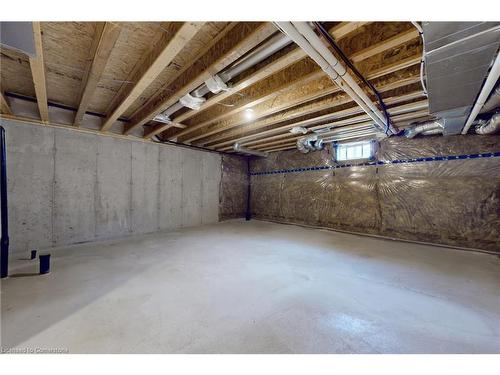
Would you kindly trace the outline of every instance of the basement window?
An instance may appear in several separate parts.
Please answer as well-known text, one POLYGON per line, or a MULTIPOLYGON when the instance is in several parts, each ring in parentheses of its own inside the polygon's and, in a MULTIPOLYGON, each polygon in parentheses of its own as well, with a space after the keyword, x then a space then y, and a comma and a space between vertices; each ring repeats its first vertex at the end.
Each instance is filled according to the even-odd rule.
POLYGON ((356 160, 373 160, 375 156, 375 148, 376 142, 372 140, 367 141, 345 143, 339 143, 335 145, 335 160, 338 162, 342 162, 356 160))

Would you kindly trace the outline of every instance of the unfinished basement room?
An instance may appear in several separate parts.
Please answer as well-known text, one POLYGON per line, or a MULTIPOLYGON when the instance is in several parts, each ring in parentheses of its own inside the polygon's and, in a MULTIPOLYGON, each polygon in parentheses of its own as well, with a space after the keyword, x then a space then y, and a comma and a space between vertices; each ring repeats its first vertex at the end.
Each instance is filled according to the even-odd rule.
MULTIPOLYGON (((374 354, 500 354, 500 22, 376 21, 95 21, 1 21, 1 345, 3 353, 55 353, 374 354)), ((336 19, 334 9, 323 16, 336 19)))

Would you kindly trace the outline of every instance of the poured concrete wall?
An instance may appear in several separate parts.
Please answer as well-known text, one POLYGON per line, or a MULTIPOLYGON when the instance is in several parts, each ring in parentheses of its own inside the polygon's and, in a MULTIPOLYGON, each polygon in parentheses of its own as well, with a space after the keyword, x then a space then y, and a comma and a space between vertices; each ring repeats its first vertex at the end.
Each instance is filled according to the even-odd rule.
POLYGON ((375 235, 500 252, 500 157, 481 157, 466 159, 403 163, 393 164, 389 162, 427 157, 452 156, 500 152, 500 136, 440 136, 410 139, 402 137, 392 137, 381 142, 377 158, 389 164, 306 170, 311 167, 335 167, 330 149, 304 155, 295 150, 273 153, 269 157, 251 160, 251 173, 260 173, 251 177, 251 209, 253 217, 283 222, 304 224, 375 235), (280 170, 288 171, 269 174, 261 173, 280 170))
POLYGON ((6 129, 8 172, 10 241, 12 251, 24 251, 33 248, 42 248, 177 228, 217 222, 219 215, 219 200, 221 173, 221 158, 219 154, 166 145, 146 143, 12 121, 1 119, 0 123, 6 129))

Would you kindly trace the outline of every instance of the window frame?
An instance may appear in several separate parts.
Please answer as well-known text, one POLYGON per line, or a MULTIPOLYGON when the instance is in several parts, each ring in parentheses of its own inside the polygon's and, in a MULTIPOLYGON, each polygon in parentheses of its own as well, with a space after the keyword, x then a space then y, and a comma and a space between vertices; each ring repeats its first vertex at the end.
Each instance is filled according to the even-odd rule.
MULTIPOLYGON (((334 147, 333 158, 336 163, 341 164, 349 164, 353 162, 362 162, 371 161, 375 160, 378 143, 376 140, 372 139, 373 140, 366 140, 350 142, 335 142, 334 147), (357 146, 362 145, 367 145, 368 143, 370 146, 370 157, 351 158, 347 158, 347 153, 350 147, 352 149, 357 146), (345 160, 339 160, 338 157, 339 152, 342 148, 346 150, 345 160)), ((361 148, 363 154, 364 154, 362 146, 361 148)))

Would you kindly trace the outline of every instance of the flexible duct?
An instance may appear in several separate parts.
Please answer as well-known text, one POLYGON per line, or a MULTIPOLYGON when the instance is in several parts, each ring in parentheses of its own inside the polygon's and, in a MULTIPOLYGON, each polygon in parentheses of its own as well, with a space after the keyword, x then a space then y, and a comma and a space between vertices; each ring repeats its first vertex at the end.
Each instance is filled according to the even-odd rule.
POLYGON ((263 152, 256 150, 252 150, 242 146, 238 143, 234 143, 233 147, 234 151, 251 155, 262 157, 267 157, 268 155, 268 153, 267 152, 263 152))
POLYGON ((442 120, 433 121, 427 122, 420 124, 416 124, 404 130, 404 136, 407 138, 413 138, 417 135, 422 134, 426 135, 433 134, 437 134, 442 133, 444 127, 442 120))
POLYGON ((424 136, 433 135, 443 134, 443 129, 435 128, 437 129, 428 130, 420 133, 420 135, 426 135, 424 136))
POLYGON ((297 140, 297 149, 302 153, 307 153, 310 151, 318 151, 323 149, 325 145, 323 140, 316 134, 311 135, 306 137, 302 137, 297 140))
POLYGON ((483 121, 479 122, 474 131, 478 134, 485 135, 490 134, 494 134, 500 131, 500 112, 497 112, 486 122, 483 121))
POLYGON ((305 137, 303 138, 299 138, 297 141, 297 147, 298 151, 304 154, 308 153, 310 150, 306 145, 306 139, 305 137))

